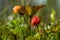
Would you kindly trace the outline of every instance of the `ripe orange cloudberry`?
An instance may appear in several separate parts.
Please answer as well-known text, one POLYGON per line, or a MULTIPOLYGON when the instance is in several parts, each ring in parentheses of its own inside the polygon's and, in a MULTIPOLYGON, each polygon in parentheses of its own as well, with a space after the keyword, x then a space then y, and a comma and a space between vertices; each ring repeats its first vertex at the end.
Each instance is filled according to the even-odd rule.
POLYGON ((16 15, 17 14, 20 12, 21 8, 22 7, 18 5, 13 7, 13 11, 16 15))

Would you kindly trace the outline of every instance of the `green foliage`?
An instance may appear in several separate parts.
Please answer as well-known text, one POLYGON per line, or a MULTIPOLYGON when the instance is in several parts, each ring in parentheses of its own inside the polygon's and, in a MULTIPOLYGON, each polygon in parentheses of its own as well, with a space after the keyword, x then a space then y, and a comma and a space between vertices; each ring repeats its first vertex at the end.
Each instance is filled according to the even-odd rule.
MULTIPOLYGON (((29 11, 30 11, 29 13, 30 13, 29 15, 31 14, 34 15, 35 14, 36 15, 38 16, 41 17, 41 23, 38 25, 38 29, 37 26, 32 27, 30 26, 30 20, 31 18, 28 15, 21 16, 21 15, 14 15, 14 14, 12 14, 13 13, 12 10, 15 5, 24 5, 24 4, 27 4, 25 3, 23 4, 23 2, 21 2, 21 0, 17 0, 17 1, 16 0, 4 0, 2 1, 2 0, 0 0, 0 40, 60 40, 60 36, 59 35, 60 35, 60 18, 59 17, 60 17, 60 11, 59 10, 60 10, 59 8, 60 8, 60 5, 59 5, 60 2, 58 3, 59 0, 47 0, 47 4, 46 7, 37 12, 36 14, 35 13, 33 10, 32 13, 30 13, 31 12, 31 9, 29 8, 30 9, 29 11), (1 2, 3 2, 2 4, 1 2), (34 14, 32 14, 33 12, 34 14), (53 23, 53 25, 51 23, 53 23), (12 19, 11 18, 12 18, 12 19), (10 19, 11 19, 11 20, 10 19), (57 21, 57 22, 56 21, 57 21)), ((27 10, 29 10, 27 9, 27 10)), ((26 1, 27 2, 27 1, 26 1)))

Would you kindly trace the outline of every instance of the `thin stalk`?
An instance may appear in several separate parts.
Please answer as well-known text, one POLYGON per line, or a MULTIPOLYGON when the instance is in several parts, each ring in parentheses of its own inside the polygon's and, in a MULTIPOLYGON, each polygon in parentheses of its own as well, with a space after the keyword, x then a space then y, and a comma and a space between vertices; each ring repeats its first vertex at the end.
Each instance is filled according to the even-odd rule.
POLYGON ((13 34, 15 40, 17 40, 17 39, 16 35, 13 34))
POLYGON ((39 27, 37 25, 38 33, 39 31, 39 27))
POLYGON ((23 16, 25 23, 28 24, 26 20, 25 16, 23 16))
POLYGON ((31 19, 32 17, 30 15, 30 24, 29 28, 32 35, 31 26, 31 19))

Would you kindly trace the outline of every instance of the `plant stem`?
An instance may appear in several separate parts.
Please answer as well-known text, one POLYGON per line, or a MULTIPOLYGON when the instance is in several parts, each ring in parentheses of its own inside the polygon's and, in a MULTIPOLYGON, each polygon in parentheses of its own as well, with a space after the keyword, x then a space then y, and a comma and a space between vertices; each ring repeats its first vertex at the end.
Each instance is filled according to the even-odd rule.
POLYGON ((30 24, 29 28, 32 35, 31 26, 31 19, 32 17, 30 15, 30 24))
POLYGON ((37 25, 38 33, 39 31, 39 27, 37 25))
MULTIPOLYGON (((40 34, 38 24, 37 26, 38 31, 40 34)), ((40 38, 42 38, 42 35, 40 35, 41 37, 40 38)), ((40 40, 42 39, 38 39, 40 40)))
POLYGON ((17 39, 16 35, 13 34, 15 40, 17 40, 17 39))
POLYGON ((23 16, 25 23, 28 24, 26 20, 25 16, 23 16))

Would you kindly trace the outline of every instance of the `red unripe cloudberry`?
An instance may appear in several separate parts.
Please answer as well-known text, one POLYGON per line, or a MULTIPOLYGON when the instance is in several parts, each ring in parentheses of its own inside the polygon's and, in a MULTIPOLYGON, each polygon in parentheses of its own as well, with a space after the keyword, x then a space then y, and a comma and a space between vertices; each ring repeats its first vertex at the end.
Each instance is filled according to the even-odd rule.
POLYGON ((34 16, 33 18, 32 16, 31 22, 31 26, 35 26, 40 25, 38 24, 42 21, 41 20, 38 16, 34 16))

